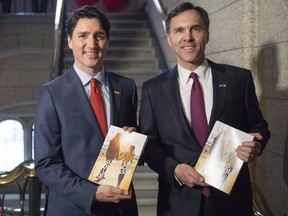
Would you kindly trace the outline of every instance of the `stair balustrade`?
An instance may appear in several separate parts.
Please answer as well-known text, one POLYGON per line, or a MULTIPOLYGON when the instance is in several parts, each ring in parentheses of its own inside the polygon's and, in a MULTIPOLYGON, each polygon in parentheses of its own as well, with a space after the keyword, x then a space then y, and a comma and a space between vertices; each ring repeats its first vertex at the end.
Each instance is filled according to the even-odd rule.
POLYGON ((23 216, 27 215, 32 216, 40 216, 40 204, 41 188, 41 184, 35 173, 33 160, 28 160, 23 162, 11 171, 0 174, 0 216, 9 215, 18 215, 23 216), (16 188, 16 196, 18 196, 18 204, 15 205, 10 202, 11 207, 8 205, 9 201, 7 200, 7 196, 15 192, 13 188, 16 188), (28 209, 26 209, 26 198, 27 194, 29 198, 29 202, 28 209))

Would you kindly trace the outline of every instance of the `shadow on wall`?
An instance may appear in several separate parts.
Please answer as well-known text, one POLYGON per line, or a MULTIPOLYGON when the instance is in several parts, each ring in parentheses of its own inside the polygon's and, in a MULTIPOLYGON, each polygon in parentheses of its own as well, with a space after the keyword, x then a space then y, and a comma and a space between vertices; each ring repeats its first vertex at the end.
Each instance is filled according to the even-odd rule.
MULTIPOLYGON (((257 55, 256 60, 257 68, 256 75, 258 83, 258 87, 264 99, 265 97, 278 99, 277 104, 273 105, 267 104, 267 100, 261 100, 261 97, 259 100, 260 105, 263 111, 267 114, 266 118, 268 122, 271 133, 270 141, 271 145, 280 145, 280 147, 276 148, 268 146, 269 151, 275 156, 281 160, 283 160, 283 174, 278 176, 279 180, 284 182, 284 184, 288 185, 288 117, 287 108, 288 88, 285 79, 281 76, 278 64, 279 51, 273 42, 267 42, 267 46, 262 47, 257 55), (278 151, 284 147, 283 155, 278 151), (281 179, 281 176, 284 176, 284 179, 281 179)), ((253 187, 255 187, 256 198, 263 204, 263 208, 266 212, 267 215, 273 215, 261 192, 260 188, 254 184, 253 187)), ((268 167, 266 175, 269 175, 269 169, 268 167)), ((267 161, 263 163, 272 163, 267 161)))
POLYGON ((287 186, 288 184, 288 119, 287 121, 287 127, 285 143, 284 156, 284 179, 287 186))
MULTIPOLYGON (((260 73, 256 76, 260 79, 260 84, 262 84, 262 95, 266 95, 273 94, 273 98, 279 98, 279 102, 281 99, 288 100, 288 88, 287 83, 284 76, 281 76, 278 66, 278 51, 276 46, 272 44, 262 48, 260 51, 259 56, 262 62, 258 62, 258 68, 257 72, 260 73), (265 71, 265 75, 263 77, 262 71, 265 71)), ((274 107, 273 113, 277 113, 278 118, 275 119, 274 123, 270 129, 275 131, 279 131, 279 133, 275 133, 272 135, 281 136, 280 140, 276 139, 280 145, 284 145, 283 166, 283 174, 286 185, 288 185, 288 115, 287 111, 288 107, 286 101, 279 106, 271 106, 274 107), (275 120, 280 120, 281 121, 275 121, 275 120)))

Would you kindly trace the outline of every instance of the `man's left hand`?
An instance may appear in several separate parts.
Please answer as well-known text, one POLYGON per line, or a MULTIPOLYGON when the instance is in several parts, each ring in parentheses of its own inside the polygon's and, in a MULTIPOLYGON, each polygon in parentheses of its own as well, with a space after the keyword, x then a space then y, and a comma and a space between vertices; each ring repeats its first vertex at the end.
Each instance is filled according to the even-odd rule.
POLYGON ((263 139, 262 135, 259 133, 249 133, 255 137, 255 140, 253 141, 247 141, 243 142, 240 146, 237 147, 236 152, 238 157, 243 161, 248 163, 254 161, 261 152, 261 145, 258 141, 263 139))

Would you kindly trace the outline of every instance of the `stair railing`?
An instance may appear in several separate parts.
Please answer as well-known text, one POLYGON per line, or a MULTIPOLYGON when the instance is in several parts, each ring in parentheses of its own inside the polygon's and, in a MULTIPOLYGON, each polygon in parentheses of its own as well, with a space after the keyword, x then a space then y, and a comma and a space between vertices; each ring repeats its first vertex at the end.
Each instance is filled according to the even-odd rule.
POLYGON ((260 213, 255 205, 255 203, 253 203, 254 216, 265 216, 261 213, 260 213))
POLYGON ((40 204, 41 186, 40 182, 35 173, 33 160, 28 160, 23 162, 11 171, 0 174, 0 184, 1 190, 3 190, 0 194, 0 216, 2 216, 5 214, 14 215, 18 215, 23 216, 29 214, 29 216, 40 216, 40 204), (18 188, 19 192, 19 208, 9 207, 5 205, 5 198, 7 189, 13 184, 16 184, 18 188), (29 211, 25 211, 25 196, 28 192, 29 195, 29 211), (24 181, 24 183, 20 182, 24 181), (28 191, 27 190, 28 187, 28 191))
POLYGON ((54 47, 52 64, 51 75, 51 79, 53 79, 58 76, 62 73, 63 63, 62 59, 63 57, 63 49, 64 41, 65 29, 66 11, 65 0, 57 0, 55 15, 54 30, 54 47))

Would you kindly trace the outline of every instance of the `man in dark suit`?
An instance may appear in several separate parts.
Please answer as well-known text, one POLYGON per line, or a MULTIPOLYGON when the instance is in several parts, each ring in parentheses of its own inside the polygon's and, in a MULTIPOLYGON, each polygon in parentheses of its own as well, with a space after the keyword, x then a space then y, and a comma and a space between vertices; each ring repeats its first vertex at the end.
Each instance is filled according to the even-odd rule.
POLYGON ((48 196, 47 215, 56 216, 84 216, 88 215, 123 216, 138 215, 136 200, 134 190, 124 191, 108 185, 98 185, 87 180, 102 146, 105 135, 105 128, 111 124, 121 127, 129 131, 135 130, 136 125, 137 95, 135 83, 132 79, 126 78, 104 69, 103 60, 107 50, 110 33, 110 24, 106 16, 96 8, 92 6, 85 6, 75 11, 68 21, 67 27, 68 31, 68 45, 72 49, 75 61, 73 67, 63 75, 41 87, 36 111, 35 124, 35 167, 37 175, 44 184, 48 186, 49 191, 48 196), (104 105, 106 122, 104 126, 98 120, 98 113, 94 113, 89 100, 92 90, 92 77, 98 80, 97 87, 101 94, 102 101, 104 105))
POLYGON ((178 64, 173 68, 145 82, 142 89, 142 98, 140 112, 140 131, 150 137, 144 152, 145 161, 153 170, 159 174, 158 180, 159 184, 157 214, 163 216, 173 216, 177 215, 190 216, 208 215, 213 216, 253 216, 252 201, 252 196, 248 166, 248 163, 260 155, 270 136, 267 123, 263 118, 258 103, 250 70, 227 65, 214 63, 205 57, 205 47, 209 39, 209 20, 207 12, 202 8, 187 2, 179 5, 169 13, 166 22, 167 37, 169 46, 174 50, 178 64), (224 193, 207 185, 204 178, 194 168, 205 142, 199 142, 191 126, 191 117, 194 112, 190 113, 190 97, 191 87, 194 81, 189 77, 192 72, 196 73, 199 80, 203 95, 202 100, 204 100, 207 131, 206 132, 206 139, 216 120, 220 121, 246 132, 251 133, 255 136, 255 141, 244 142, 235 149, 239 158, 245 162, 230 195, 224 193))

